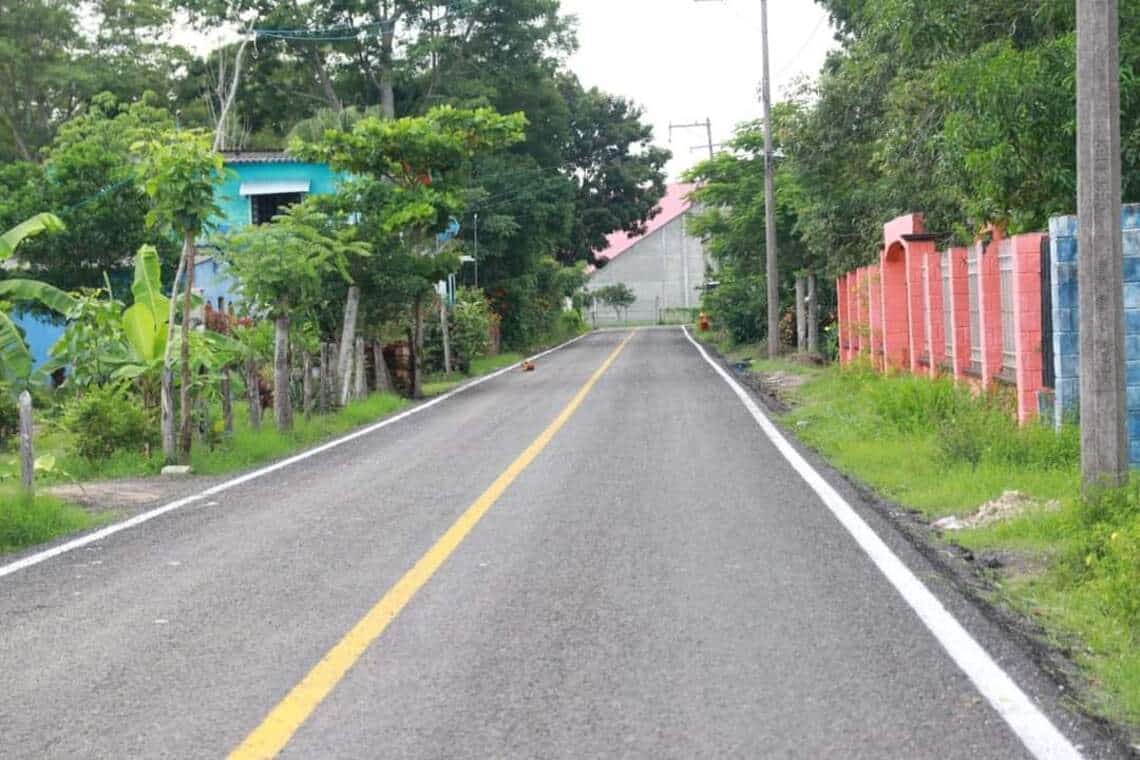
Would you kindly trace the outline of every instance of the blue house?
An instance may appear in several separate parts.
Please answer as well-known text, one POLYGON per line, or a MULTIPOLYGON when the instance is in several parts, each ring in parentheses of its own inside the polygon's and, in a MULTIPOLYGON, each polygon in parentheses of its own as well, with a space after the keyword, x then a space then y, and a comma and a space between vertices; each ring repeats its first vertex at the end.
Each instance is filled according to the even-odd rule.
MULTIPOLYGON (((324 164, 299 161, 282 152, 262 151, 241 151, 225 153, 227 177, 217 192, 217 203, 222 213, 221 218, 214 221, 214 230, 224 233, 237 230, 247 225, 269 222, 287 206, 299 202, 309 194, 333 194, 345 177, 324 164)), ((234 286, 209 244, 200 246, 195 268, 194 288, 214 308, 226 311, 234 299, 234 286)))
MULTIPOLYGON (((334 193, 345 176, 335 172, 326 164, 304 162, 293 159, 283 152, 262 151, 256 152, 241 151, 225 153, 227 177, 216 193, 216 202, 221 211, 221 217, 212 221, 213 230, 225 233, 248 225, 268 222, 286 206, 298 202, 308 195, 334 193)), ((214 249, 204 240, 199 246, 194 279, 195 290, 216 309, 225 310, 233 303, 234 283, 227 276, 221 263, 213 253, 214 249)), ((64 327, 62 323, 31 313, 16 313, 13 320, 23 328, 36 366, 47 360, 49 350, 62 334, 64 327)))

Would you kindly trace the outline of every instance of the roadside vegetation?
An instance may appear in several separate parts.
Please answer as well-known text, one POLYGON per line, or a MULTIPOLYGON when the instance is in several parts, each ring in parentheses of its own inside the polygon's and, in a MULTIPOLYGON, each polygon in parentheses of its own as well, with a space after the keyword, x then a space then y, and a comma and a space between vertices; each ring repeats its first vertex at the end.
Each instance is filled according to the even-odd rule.
POLYGON ((1046 642, 1081 666, 1088 676, 1087 689, 1071 697, 1087 710, 1135 728, 1140 726, 1140 527, 1140 484, 1081 497, 1078 428, 1067 424, 1058 432, 1041 423, 1019 428, 1014 419, 1012 400, 1000 393, 977 395, 947 380, 932 380, 903 374, 883 376, 864 363, 842 368, 791 357, 769 363, 762 344, 736 343, 723 332, 699 336, 729 360, 765 378, 787 373, 799 378, 779 394, 790 410, 778 416, 784 428, 825 456, 830 463, 889 500, 919 513, 928 524, 951 515, 965 517, 1011 490, 1026 496, 1028 506, 1011 517, 979 527, 931 533, 932 539, 954 543, 999 566, 986 572, 992 584, 992 601, 1010 607, 1038 626, 1046 642))

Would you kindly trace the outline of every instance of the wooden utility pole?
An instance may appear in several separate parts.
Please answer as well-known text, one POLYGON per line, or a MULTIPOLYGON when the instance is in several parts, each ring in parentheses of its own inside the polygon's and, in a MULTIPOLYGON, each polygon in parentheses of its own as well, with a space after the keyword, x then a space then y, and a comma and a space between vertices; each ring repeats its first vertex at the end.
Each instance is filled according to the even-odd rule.
POLYGON ((773 153, 773 135, 771 115, 767 0, 760 0, 763 70, 762 95, 765 130, 764 147, 766 254, 768 350, 769 358, 775 359, 780 352, 779 317, 779 291, 775 213, 775 199, 773 153))
POLYGON ((1129 467, 1125 381, 1121 209, 1121 181, 1119 27, 1117 0, 1077 0, 1077 199, 1079 223, 1080 397, 1081 454, 1084 487, 1121 484, 1127 479, 1129 467))

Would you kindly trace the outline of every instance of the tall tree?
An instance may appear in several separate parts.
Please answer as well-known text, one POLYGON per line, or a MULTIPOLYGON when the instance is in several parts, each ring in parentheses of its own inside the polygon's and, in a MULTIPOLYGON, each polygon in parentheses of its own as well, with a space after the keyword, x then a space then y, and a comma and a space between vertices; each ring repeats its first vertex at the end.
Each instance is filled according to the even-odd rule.
POLYGON ((350 131, 329 131, 319 143, 294 143, 293 151, 299 155, 328 162, 333 168, 361 177, 355 188, 364 233, 377 251, 396 243, 403 283, 410 288, 413 307, 413 396, 422 394, 423 301, 433 284, 455 266, 453 258, 437 252, 433 235, 446 226, 450 218, 462 212, 472 161, 479 155, 499 150, 522 140, 526 120, 522 114, 503 116, 488 108, 469 110, 438 107, 421 116, 387 120, 372 117, 359 120, 350 131))
MULTIPOLYGON (((212 137, 201 130, 166 131, 153 138, 138 143, 132 148, 138 154, 137 179, 152 204, 147 223, 171 231, 182 241, 182 250, 172 292, 168 322, 168 335, 173 336, 177 291, 184 277, 180 349, 180 376, 181 450, 184 458, 188 459, 192 443, 192 410, 190 396, 190 328, 195 266, 195 243, 211 219, 220 215, 215 200, 215 191, 225 175, 222 156, 211 149, 212 137)), ((162 393, 162 426, 164 454, 169 462, 175 459, 170 341, 168 340, 164 362, 162 393)))

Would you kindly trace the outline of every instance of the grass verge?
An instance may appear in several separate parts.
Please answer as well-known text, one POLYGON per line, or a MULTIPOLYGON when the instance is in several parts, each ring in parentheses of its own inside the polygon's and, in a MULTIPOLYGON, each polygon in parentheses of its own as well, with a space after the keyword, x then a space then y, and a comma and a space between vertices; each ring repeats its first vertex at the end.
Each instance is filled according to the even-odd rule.
POLYGON ((976 395, 949 381, 902 375, 883 377, 862 364, 847 368, 803 366, 784 362, 772 365, 760 357, 761 346, 737 346, 706 338, 732 362, 752 360, 753 372, 796 371, 809 376, 793 391, 792 410, 779 417, 783 425, 837 467, 895 502, 920 512, 927 518, 966 514, 1011 489, 1032 497, 1039 505, 1009 520, 974 529, 943 534, 943 539, 1000 561, 1002 568, 992 574, 992 600, 1034 621, 1048 644, 1080 665, 1088 680, 1077 699, 1083 709, 1118 723, 1135 735, 1140 726, 1140 486, 1080 496, 1079 431, 1070 425, 1057 432, 1040 424, 1018 427, 1013 420, 1011 399, 1001 392, 976 395))
POLYGON ((0 488, 0 554, 21 549, 43 543, 65 534, 85 529, 97 523, 99 519, 86 511, 46 495, 37 495, 33 498, 28 497, 15 487, 0 488))

